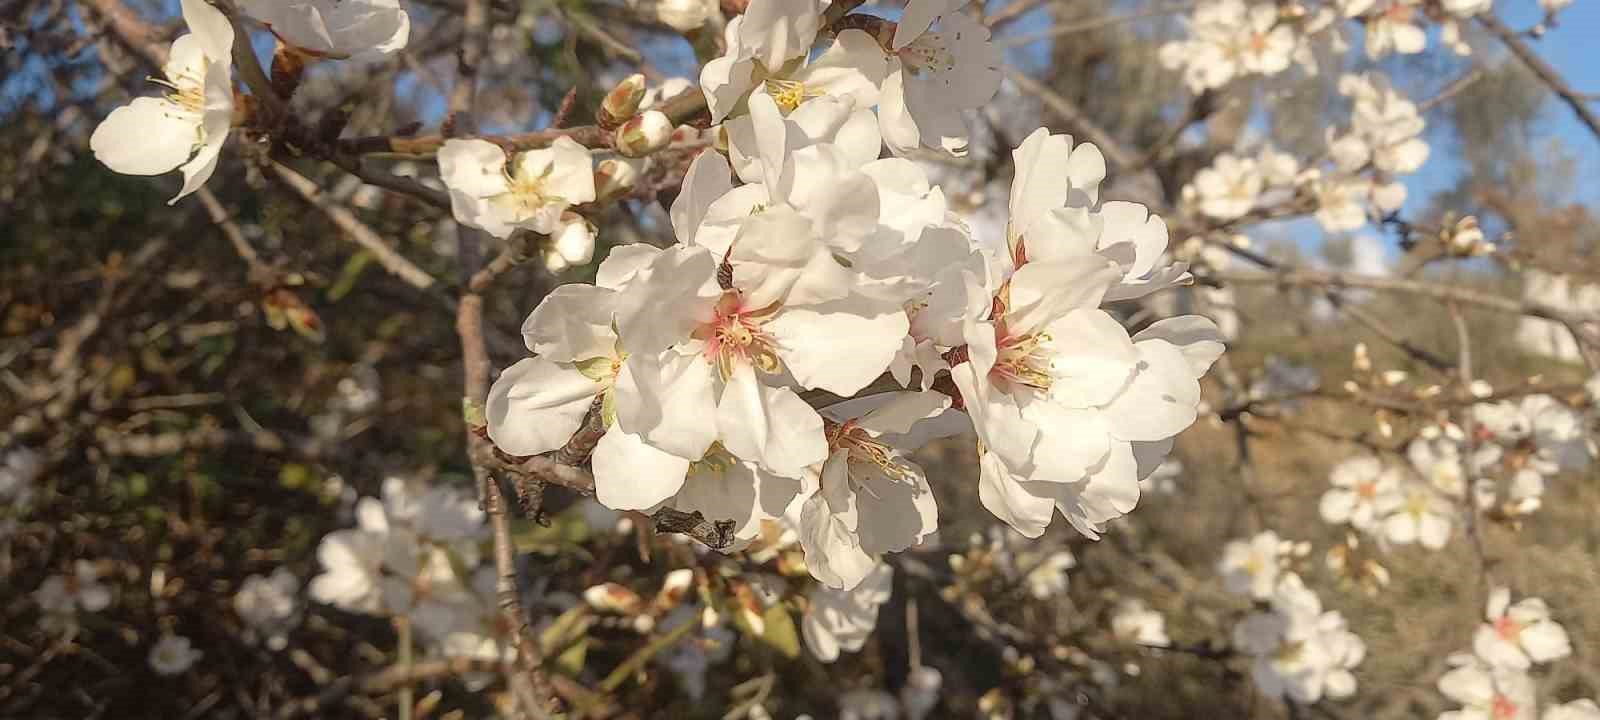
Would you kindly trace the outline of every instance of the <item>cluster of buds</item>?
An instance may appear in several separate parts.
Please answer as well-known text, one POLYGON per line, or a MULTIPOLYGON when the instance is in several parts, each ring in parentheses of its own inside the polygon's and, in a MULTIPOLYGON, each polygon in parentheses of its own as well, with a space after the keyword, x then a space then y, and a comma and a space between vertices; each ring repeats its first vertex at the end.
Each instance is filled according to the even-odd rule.
POLYGON ((1368 551, 1363 550, 1359 536, 1354 533, 1346 533, 1344 543, 1330 547, 1325 556, 1325 565, 1338 579, 1342 589, 1358 588, 1369 597, 1374 597, 1391 583, 1390 572, 1368 551))
POLYGON ((1464 258, 1485 256, 1494 253, 1497 249, 1496 244, 1486 239, 1476 216, 1468 215, 1452 222, 1446 221, 1439 232, 1441 244, 1451 256, 1464 258))
POLYGON ((596 115, 596 122, 602 129, 613 132, 613 144, 620 155, 629 158, 641 158, 665 148, 671 141, 675 126, 666 113, 656 109, 640 110, 646 95, 646 82, 643 74, 634 74, 624 79, 605 96, 596 115))

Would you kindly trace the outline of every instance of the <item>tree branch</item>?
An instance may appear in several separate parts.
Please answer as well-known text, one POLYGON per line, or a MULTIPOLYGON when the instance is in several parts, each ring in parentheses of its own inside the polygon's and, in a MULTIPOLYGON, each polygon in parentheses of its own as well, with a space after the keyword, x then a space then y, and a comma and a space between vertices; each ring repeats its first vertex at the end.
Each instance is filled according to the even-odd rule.
POLYGON ((1600 140, 1600 117, 1590 108, 1582 95, 1572 88, 1558 72, 1541 58, 1512 30, 1503 23, 1491 12, 1483 12, 1476 17, 1479 24, 1496 36, 1543 82, 1571 108, 1581 122, 1600 140))

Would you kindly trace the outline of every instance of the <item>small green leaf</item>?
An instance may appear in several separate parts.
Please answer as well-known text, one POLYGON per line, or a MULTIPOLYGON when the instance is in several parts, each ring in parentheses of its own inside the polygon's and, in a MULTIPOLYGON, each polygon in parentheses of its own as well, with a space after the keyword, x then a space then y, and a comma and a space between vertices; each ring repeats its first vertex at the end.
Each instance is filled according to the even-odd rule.
POLYGON ((484 406, 469 398, 463 398, 463 418, 468 427, 473 428, 478 428, 486 426, 487 422, 484 406))
POLYGON ((798 657, 800 650, 800 643, 797 630, 789 613, 783 605, 779 604, 768 608, 763 616, 765 630, 760 639, 785 657, 792 659, 798 657))
POLYGON ((280 485, 284 488, 290 490, 304 490, 312 487, 313 478, 311 469, 303 464, 295 463, 288 463, 280 467, 279 477, 280 485))
POLYGON ((574 644, 558 656, 555 663, 557 670, 569 676, 577 676, 582 672, 585 662, 587 648, 590 642, 586 639, 574 644))
POLYGON ((338 279, 326 292, 327 299, 331 302, 337 302, 347 295, 353 288, 367 266, 371 263, 373 256, 364 250, 351 256, 345 264, 338 279))
POLYGON ((584 360, 574 363, 577 369, 586 377, 596 382, 602 382, 614 376, 615 370, 613 359, 607 355, 584 360))

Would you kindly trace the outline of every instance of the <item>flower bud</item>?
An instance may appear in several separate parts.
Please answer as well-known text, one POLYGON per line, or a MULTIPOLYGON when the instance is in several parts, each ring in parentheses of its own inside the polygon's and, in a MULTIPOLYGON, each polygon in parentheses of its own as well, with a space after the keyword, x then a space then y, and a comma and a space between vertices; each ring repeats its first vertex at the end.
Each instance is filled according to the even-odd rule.
POLYGON ((674 130, 672 123, 664 113, 656 110, 650 110, 634 117, 618 128, 615 137, 615 147, 622 156, 635 158, 643 157, 666 147, 671 140, 674 130))
POLYGON ((612 130, 622 125, 637 114, 645 92, 645 77, 641 74, 634 74, 624 79, 605 96, 597 113, 597 122, 603 129, 612 130))
POLYGON ((563 223, 551 237, 552 246, 556 253, 569 265, 581 265, 590 262, 593 258, 596 230, 586 219, 569 212, 563 219, 563 223))
POLYGON ((637 185, 640 173, 634 162, 610 158, 600 162, 595 171, 596 203, 608 203, 632 191, 637 185))

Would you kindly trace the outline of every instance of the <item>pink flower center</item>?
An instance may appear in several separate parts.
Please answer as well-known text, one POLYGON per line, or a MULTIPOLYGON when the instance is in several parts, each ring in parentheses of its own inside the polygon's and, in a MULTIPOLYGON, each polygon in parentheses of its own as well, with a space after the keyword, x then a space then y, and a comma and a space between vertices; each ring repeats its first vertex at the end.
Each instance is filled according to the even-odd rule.
POLYGON ((1491 703, 1491 717, 1495 720, 1512 720, 1517 717, 1519 706, 1505 696, 1500 694, 1496 694, 1491 703))
POLYGON ((693 332, 695 337, 705 341, 703 355, 707 361, 715 364, 724 379, 729 379, 738 363, 747 362, 763 373, 777 373, 782 367, 776 351, 777 343, 763 326, 779 308, 775 305, 758 309, 746 308, 740 290, 726 290, 716 305, 714 318, 693 332))
POLYGON ((1517 642, 1523 628, 1522 625, 1508 615, 1503 615, 1495 620, 1493 626, 1495 631, 1501 638, 1511 642, 1517 642))

